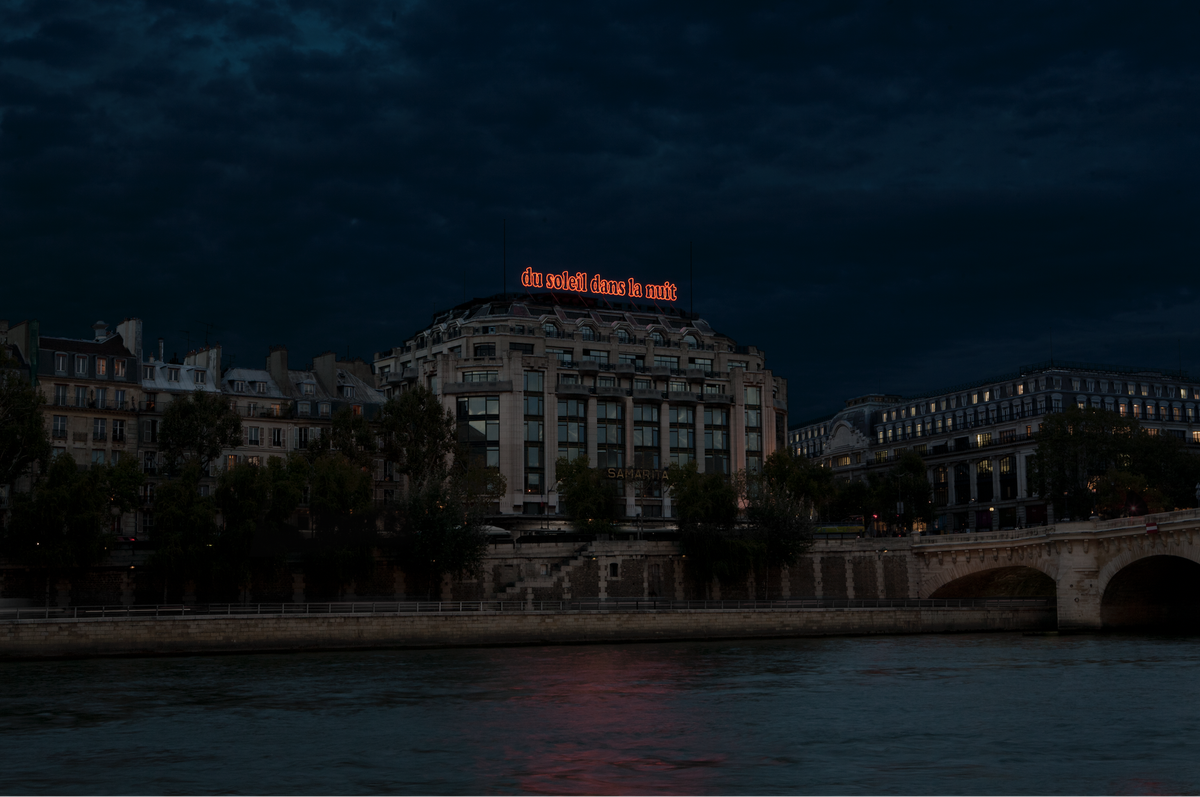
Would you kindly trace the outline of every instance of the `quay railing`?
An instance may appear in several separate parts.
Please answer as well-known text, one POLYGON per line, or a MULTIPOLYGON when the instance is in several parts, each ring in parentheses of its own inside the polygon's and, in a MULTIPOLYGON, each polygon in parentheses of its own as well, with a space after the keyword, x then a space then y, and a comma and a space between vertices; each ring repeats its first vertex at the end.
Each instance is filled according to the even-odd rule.
POLYGON ((350 616, 548 612, 631 613, 636 612, 718 610, 733 611, 851 609, 893 608, 902 609, 1053 608, 1056 602, 1051 598, 901 599, 839 599, 805 598, 766 600, 679 600, 655 598, 634 599, 581 599, 550 601, 440 601, 261 603, 120 605, 114 606, 29 607, 0 610, 0 622, 110 620, 132 620, 180 617, 197 618, 242 617, 350 616))

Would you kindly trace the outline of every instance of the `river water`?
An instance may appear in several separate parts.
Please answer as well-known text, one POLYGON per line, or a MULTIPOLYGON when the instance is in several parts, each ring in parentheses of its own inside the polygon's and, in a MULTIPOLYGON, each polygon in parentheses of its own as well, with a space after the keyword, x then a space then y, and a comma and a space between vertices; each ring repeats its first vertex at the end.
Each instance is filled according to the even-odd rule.
POLYGON ((0 793, 155 793, 186 792, 315 793, 935 793, 1175 793, 1200 791, 1200 638, 984 634, 424 651, 359 652, 14 663, 0 664, 0 793))

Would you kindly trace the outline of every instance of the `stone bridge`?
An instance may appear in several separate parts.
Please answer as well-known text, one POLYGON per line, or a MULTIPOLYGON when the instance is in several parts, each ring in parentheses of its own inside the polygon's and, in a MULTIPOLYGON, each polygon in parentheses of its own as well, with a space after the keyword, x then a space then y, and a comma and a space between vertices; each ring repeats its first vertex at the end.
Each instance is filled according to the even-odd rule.
POLYGON ((981 597, 1004 594, 1056 595, 1058 624, 1062 630, 1157 626, 1200 627, 1200 510, 1187 510, 1141 517, 1057 524, 1049 526, 993 532, 931 536, 914 535, 911 551, 916 560, 918 597, 981 597))

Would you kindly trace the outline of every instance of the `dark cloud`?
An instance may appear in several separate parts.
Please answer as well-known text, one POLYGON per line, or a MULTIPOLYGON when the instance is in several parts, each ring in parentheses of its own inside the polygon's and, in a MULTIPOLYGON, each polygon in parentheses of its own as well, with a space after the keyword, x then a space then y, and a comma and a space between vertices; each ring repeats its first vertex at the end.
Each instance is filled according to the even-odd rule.
POLYGON ((1066 4, 944 5, 915 11, 892 4, 530 4, 406 2, 92 3, 61 1, 6 5, 0 20, 0 315, 38 318, 54 333, 85 335, 94 318, 137 315, 180 352, 209 325, 240 362, 257 362, 271 343, 286 342, 299 357, 329 348, 362 354, 393 346, 441 307, 500 289, 501 222, 507 219, 510 275, 528 264, 686 282, 688 241, 696 242, 696 308, 720 330, 768 350, 772 366, 791 379, 793 420, 834 409, 845 396, 881 389, 905 393, 1010 370, 1021 363, 1055 357, 1198 369, 1197 290, 1198 13, 1189 5, 1066 4))

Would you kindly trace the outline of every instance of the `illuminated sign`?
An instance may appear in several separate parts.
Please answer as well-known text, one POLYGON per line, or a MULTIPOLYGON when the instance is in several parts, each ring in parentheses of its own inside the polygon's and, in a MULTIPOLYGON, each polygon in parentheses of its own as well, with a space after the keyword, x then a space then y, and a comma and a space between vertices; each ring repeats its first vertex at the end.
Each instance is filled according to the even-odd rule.
POLYGON ((606 479, 627 479, 635 481, 658 481, 669 480, 668 471, 664 469, 607 468, 605 472, 606 479))
POLYGON ((609 280, 596 275, 589 276, 586 272, 541 273, 533 271, 531 267, 527 267, 521 275, 521 284, 527 288, 540 288, 566 292, 585 293, 634 298, 643 298, 662 301, 678 301, 678 290, 676 285, 670 282, 659 284, 641 284, 632 279, 622 280, 609 280))

